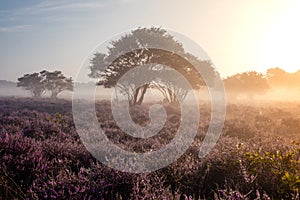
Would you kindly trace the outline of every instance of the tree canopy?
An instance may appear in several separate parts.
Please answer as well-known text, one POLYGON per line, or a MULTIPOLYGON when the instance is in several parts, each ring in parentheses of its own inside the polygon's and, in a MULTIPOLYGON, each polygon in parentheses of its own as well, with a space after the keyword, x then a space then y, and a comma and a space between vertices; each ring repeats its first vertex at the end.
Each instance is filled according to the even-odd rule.
POLYGON ((26 74, 22 77, 18 78, 18 80, 17 87, 21 87, 26 90, 30 91, 32 96, 35 97, 40 97, 47 91, 51 92, 51 97, 53 98, 57 98, 57 95, 61 92, 65 90, 73 91, 73 82, 72 77, 68 78, 63 75, 61 71, 55 71, 51 72, 44 70, 42 71, 38 73, 26 74))
POLYGON ((297 72, 291 73, 287 72, 282 69, 277 67, 278 68, 271 68, 267 70, 267 74, 266 75, 269 83, 272 88, 290 88, 288 89, 300 88, 300 71, 295 71, 297 72))
POLYGON ((46 89, 47 90, 51 92, 51 96, 52 98, 56 98, 59 93, 66 90, 71 91, 73 90, 73 81, 71 77, 69 78, 65 77, 62 73, 61 71, 55 71, 51 72, 44 70, 40 72, 40 73, 42 77, 43 78, 42 83, 46 89))
POLYGON ((225 79, 224 78, 224 83, 226 90, 226 91, 229 96, 229 97, 234 99, 237 97, 241 96, 245 96, 252 100, 255 95, 260 95, 264 94, 268 91, 269 87, 267 80, 264 76, 263 74, 253 71, 248 71, 250 72, 245 72, 240 74, 236 74, 225 79))
POLYGON ((119 39, 111 42, 108 48, 108 53, 96 53, 91 61, 89 77, 94 78, 99 78, 98 84, 108 88, 113 87, 119 87, 127 97, 131 105, 137 104, 141 104, 147 89, 152 88, 158 89, 170 103, 178 101, 178 98, 184 99, 188 91, 179 80, 178 82, 175 76, 171 77, 171 71, 175 70, 188 80, 193 89, 198 89, 205 84, 202 75, 209 79, 214 79, 216 73, 210 62, 206 60, 200 60, 195 56, 186 52, 185 51, 182 44, 176 40, 172 35, 168 34, 165 29, 151 27, 153 28, 141 28, 134 30, 128 34, 123 36, 119 39), (147 65, 147 74, 137 74, 132 74, 132 79, 148 80, 141 85, 129 81, 117 84, 123 75, 133 68, 147 65), (158 74, 150 80, 143 76, 149 74, 158 74), (203 69, 204 74, 198 73, 197 66, 203 69), (174 92, 178 95, 175 99, 174 92))
POLYGON ((30 74, 26 74, 22 77, 18 78, 18 80, 17 87, 21 87, 26 90, 30 91, 31 95, 34 97, 41 97, 42 95, 45 91, 45 87, 42 83, 42 78, 39 73, 34 73, 30 74))

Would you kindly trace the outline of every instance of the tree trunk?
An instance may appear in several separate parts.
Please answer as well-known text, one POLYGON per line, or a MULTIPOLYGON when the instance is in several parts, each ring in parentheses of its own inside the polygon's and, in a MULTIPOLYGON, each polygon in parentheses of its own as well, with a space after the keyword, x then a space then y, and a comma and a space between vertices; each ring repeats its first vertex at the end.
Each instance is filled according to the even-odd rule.
POLYGON ((140 97, 137 102, 138 105, 141 105, 144 99, 145 94, 149 85, 147 84, 143 86, 142 87, 141 93, 140 97))
POLYGON ((58 92, 53 92, 52 90, 51 94, 51 98, 57 98, 58 92))
POLYGON ((141 105, 144 99, 145 94, 149 86, 149 84, 144 84, 146 85, 141 86, 135 90, 135 92, 132 98, 129 102, 130 106, 137 105, 141 105))
POLYGON ((32 94, 33 97, 36 98, 41 97, 41 93, 39 92, 33 91, 32 94))
POLYGON ((114 87, 115 92, 116 102, 119 102, 119 98, 116 87, 114 87))

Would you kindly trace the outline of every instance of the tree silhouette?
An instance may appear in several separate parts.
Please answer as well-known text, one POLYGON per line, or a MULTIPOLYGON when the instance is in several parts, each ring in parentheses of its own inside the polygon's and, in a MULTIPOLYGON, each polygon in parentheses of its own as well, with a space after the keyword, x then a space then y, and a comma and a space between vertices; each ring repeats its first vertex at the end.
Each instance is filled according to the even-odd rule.
POLYGON ((51 92, 51 98, 57 98, 57 95, 61 92, 66 90, 71 91, 73 91, 73 81, 71 77, 69 78, 65 77, 62 73, 61 71, 55 71, 51 72, 44 70, 40 72, 40 73, 43 79, 42 78, 42 83, 47 90, 51 92))
POLYGON ((269 83, 272 88, 280 88, 295 89, 299 89, 300 87, 300 71, 296 71, 295 73, 289 73, 280 68, 276 67, 278 68, 271 68, 267 70, 267 78, 269 83))
POLYGON ((25 89, 30 91, 32 96, 35 97, 41 97, 47 90, 51 92, 51 97, 53 98, 57 98, 57 95, 61 92, 65 90, 69 90, 72 91, 73 89, 73 83, 72 78, 67 78, 63 75, 61 71, 57 71, 51 72, 44 70, 42 72, 30 74, 26 74, 22 77, 18 78, 18 80, 17 87, 21 87, 25 89))
POLYGON ((298 90, 300 87, 300 70, 296 71, 296 72, 292 74, 292 79, 294 84, 294 88, 295 86, 298 90))
POLYGON ((108 88, 117 86, 128 99, 130 105, 140 104, 143 102, 144 96, 148 88, 154 88, 159 90, 170 103, 178 101, 178 98, 184 99, 189 89, 183 87, 183 84, 177 81, 176 78, 169 75, 171 68, 178 72, 186 78, 194 89, 199 89, 201 85, 205 85, 204 81, 195 66, 205 68, 205 75, 209 75, 212 80, 216 74, 209 61, 201 61, 196 57, 184 51, 182 44, 177 41, 163 29, 151 27, 153 28, 141 28, 137 29, 115 41, 112 41, 107 54, 100 53, 96 53, 91 61, 89 77, 94 78, 100 78, 98 84, 108 88), (138 66, 147 66, 147 74, 131 74, 132 77, 127 81, 117 84, 121 77, 127 72, 138 66), (157 74, 158 76, 152 79, 147 79, 148 74, 157 74), (138 85, 136 79, 143 80, 148 80, 138 85), (134 78, 136 83, 129 81, 134 78), (170 49, 173 51, 168 51, 163 49, 170 49), (179 95, 175 98, 175 92, 179 95), (161 77, 169 77, 166 79, 161 77))
POLYGON ((223 80, 224 85, 226 90, 227 95, 229 99, 236 100, 236 99, 242 92, 244 88, 242 87, 244 87, 241 83, 241 74, 237 74, 230 76, 223 80))
POLYGON ((292 84, 291 74, 288 73, 282 69, 277 67, 278 68, 271 68, 267 70, 266 76, 271 87, 288 87, 292 85, 293 83, 292 84))
POLYGON ((39 73, 34 73, 32 74, 26 74, 22 77, 18 78, 18 80, 17 87, 21 87, 26 90, 30 91, 32 97, 41 97, 43 93, 44 93, 46 89, 42 81, 42 78, 39 73))
POLYGON ((250 72, 245 72, 241 74, 236 74, 225 79, 224 82, 225 87, 227 92, 229 96, 230 97, 234 99, 239 96, 244 96, 249 97, 247 98, 251 100, 253 99, 255 95, 260 95, 264 94, 268 91, 269 87, 267 80, 263 75, 263 74, 253 71, 248 71, 250 72))

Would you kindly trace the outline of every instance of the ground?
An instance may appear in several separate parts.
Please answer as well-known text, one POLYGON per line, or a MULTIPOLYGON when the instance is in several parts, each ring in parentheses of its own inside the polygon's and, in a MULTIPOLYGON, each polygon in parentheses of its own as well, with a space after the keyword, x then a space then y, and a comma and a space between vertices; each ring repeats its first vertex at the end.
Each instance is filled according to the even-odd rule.
MULTIPOLYGON (((68 100, 62 100, 0 97, 0 191, 1 199, 145 199, 178 199, 183 198, 200 199, 269 199, 299 199, 300 177, 300 102, 263 102, 252 104, 229 104, 223 131, 218 143, 208 156, 202 159, 198 158, 199 149, 206 133, 210 117, 209 105, 204 103, 200 107, 201 116, 198 131, 193 143, 183 156, 170 165, 154 172, 145 174, 134 174, 117 171, 102 164, 93 157, 86 149, 76 131, 73 120, 72 111, 72 102, 68 100)), ((180 112, 173 108, 166 107, 168 119, 162 131, 156 136, 146 139, 134 138, 120 131, 114 122, 110 109, 110 102, 103 101, 96 104, 98 120, 108 138, 123 149, 142 153, 159 149, 170 142, 176 133, 180 120, 180 112)), ((132 108, 131 112, 133 120, 139 124, 149 123, 148 104, 132 108)))

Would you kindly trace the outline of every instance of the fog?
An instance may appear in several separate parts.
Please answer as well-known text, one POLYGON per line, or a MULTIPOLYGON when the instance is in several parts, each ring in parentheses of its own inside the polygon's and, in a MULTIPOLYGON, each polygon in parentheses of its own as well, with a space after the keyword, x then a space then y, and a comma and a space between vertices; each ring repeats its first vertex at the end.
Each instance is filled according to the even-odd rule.
POLYGON ((266 101, 270 102, 273 101, 284 102, 282 101, 295 102, 300 101, 300 94, 299 89, 278 88, 273 88, 269 90, 265 93, 265 94, 253 96, 253 99, 250 99, 247 95, 247 93, 244 93, 244 95, 238 95, 233 97, 228 95, 227 94, 226 101, 229 103, 239 103, 243 104, 243 103, 247 104, 255 102, 259 102, 266 103, 266 101))
MULTIPOLYGON (((247 104, 255 102, 278 101, 287 101, 291 102, 300 101, 300 89, 291 89, 279 87, 270 89, 264 94, 260 95, 254 95, 253 99, 249 99, 246 94, 242 95, 237 95, 233 97, 227 95, 226 102, 230 104, 232 103, 237 104, 247 104)), ((77 88, 76 87, 75 91, 80 90, 80 94, 79 97, 83 99, 88 99, 91 95, 95 95, 95 100, 109 100, 117 97, 114 89, 110 88, 104 88, 100 86, 96 86, 94 82, 90 82, 88 83, 82 83, 76 84, 77 88)), ((0 96, 5 97, 31 97, 30 92, 18 87, 17 88, 17 83, 8 81, 0 80, 0 96)), ((144 98, 144 102, 161 102, 164 98, 162 94, 158 91, 154 89, 148 89, 146 93, 144 98)), ((209 102, 211 97, 207 88, 203 87, 199 90, 194 91, 194 93, 197 97, 199 101, 204 103, 209 102)), ((68 99, 71 100, 72 98, 73 92, 68 91, 64 91, 58 94, 58 98, 68 99)), ((191 100, 190 97, 192 94, 191 90, 187 96, 187 98, 183 101, 187 103, 191 100)), ((51 94, 46 93, 42 96, 47 97, 51 94)))
POLYGON ((30 92, 27 91, 22 89, 22 88, 17 87, 17 83, 12 82, 8 81, 0 80, 0 96, 4 96, 9 97, 7 96, 24 97, 31 97, 30 92))

